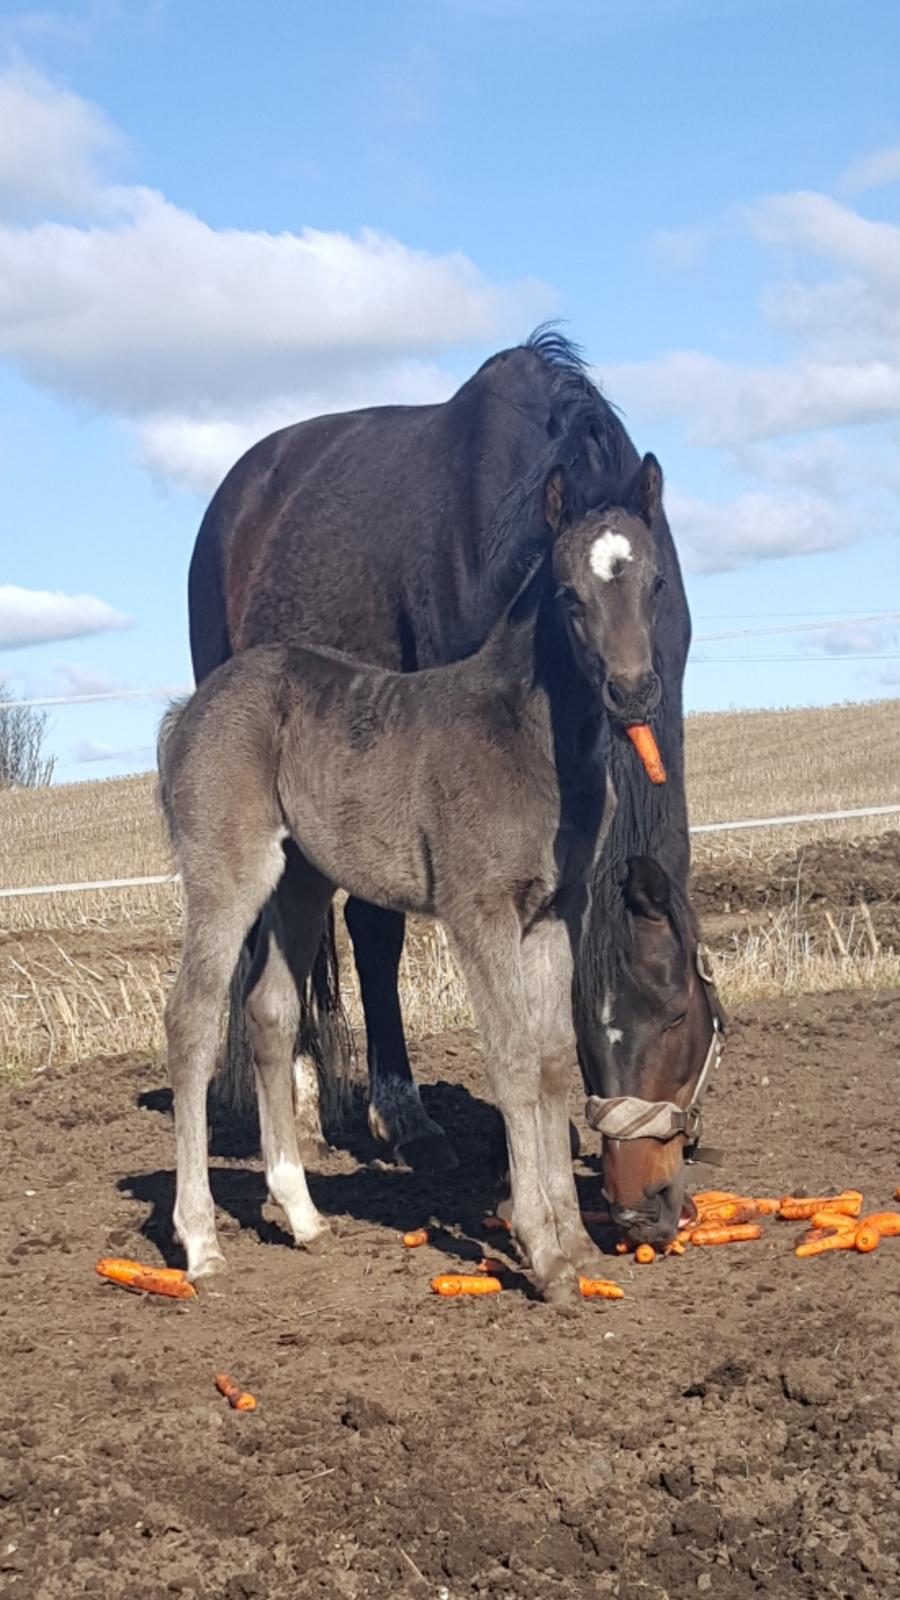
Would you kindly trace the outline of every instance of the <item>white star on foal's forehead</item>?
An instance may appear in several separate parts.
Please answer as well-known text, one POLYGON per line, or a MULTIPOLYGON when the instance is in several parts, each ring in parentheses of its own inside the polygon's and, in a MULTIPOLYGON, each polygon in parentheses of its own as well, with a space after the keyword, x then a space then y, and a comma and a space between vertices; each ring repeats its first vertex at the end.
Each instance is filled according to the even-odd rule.
POLYGON ((593 573, 604 583, 616 576, 620 564, 633 560, 633 553, 630 541, 624 534, 607 529, 593 541, 590 551, 590 566, 593 573))

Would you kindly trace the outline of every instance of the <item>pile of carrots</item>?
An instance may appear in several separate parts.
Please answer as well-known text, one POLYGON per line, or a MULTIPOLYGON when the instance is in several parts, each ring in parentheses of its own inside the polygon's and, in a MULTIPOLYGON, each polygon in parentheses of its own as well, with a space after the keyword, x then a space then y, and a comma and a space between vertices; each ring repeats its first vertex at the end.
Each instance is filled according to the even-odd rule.
MULTIPOLYGON (((686 1245, 709 1246, 756 1240, 762 1236, 761 1217, 772 1216, 788 1221, 803 1221, 812 1224, 795 1246, 795 1255, 802 1259, 838 1249, 854 1249, 860 1253, 868 1253, 877 1248, 883 1238, 900 1236, 900 1211, 883 1211, 861 1216, 863 1197, 861 1191, 845 1190, 837 1195, 813 1197, 786 1195, 779 1199, 747 1197, 732 1191, 708 1190, 693 1196, 698 1216, 664 1249, 667 1256, 684 1254, 686 1245)), ((657 1257, 653 1246, 641 1245, 634 1252, 636 1263, 649 1264, 657 1257)), ((618 1253, 629 1253, 632 1247, 621 1241, 616 1247, 618 1253)))

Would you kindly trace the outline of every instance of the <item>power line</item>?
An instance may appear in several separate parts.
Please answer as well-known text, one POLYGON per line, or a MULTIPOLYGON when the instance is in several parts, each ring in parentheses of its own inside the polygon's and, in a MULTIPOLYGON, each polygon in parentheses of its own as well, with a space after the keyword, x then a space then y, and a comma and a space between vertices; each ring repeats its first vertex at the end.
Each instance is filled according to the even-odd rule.
POLYGON ((833 662, 862 661, 893 661, 900 660, 900 653, 851 653, 846 654, 790 655, 737 656, 733 657, 720 656, 694 657, 689 658, 689 665, 786 663, 794 665, 824 664, 833 662))
POLYGON ((844 614, 829 622, 811 623, 807 622, 765 627, 725 631, 696 636, 696 642, 711 642, 746 637, 758 637, 809 632, 823 632, 845 625, 853 627, 880 625, 900 621, 900 611, 891 611, 872 614, 861 614, 854 616, 844 614))

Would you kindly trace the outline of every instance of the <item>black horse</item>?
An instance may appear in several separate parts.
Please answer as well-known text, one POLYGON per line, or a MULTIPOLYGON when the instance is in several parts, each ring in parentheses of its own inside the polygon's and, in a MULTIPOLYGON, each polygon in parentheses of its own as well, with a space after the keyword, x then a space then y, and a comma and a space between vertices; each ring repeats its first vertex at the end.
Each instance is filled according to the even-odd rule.
MULTIPOLYGON (((551 443, 571 444, 590 505, 617 504, 636 473, 640 459, 621 421, 590 380, 578 350, 556 331, 544 328, 516 347, 493 356, 448 402, 432 406, 386 407, 316 418, 278 432, 251 449, 229 473, 210 504, 195 543, 189 581, 191 650, 197 683, 233 654, 262 643, 330 646, 382 667, 411 671, 463 658, 479 649, 510 597, 510 577, 497 549, 510 534, 509 504, 551 443)), ((666 1001, 643 994, 638 1045, 621 1013, 612 1031, 606 982, 610 929, 622 932, 626 861, 640 855, 660 862, 679 902, 686 901, 689 851, 683 777, 682 681, 690 638, 690 620, 677 557, 664 512, 652 526, 661 585, 653 649, 663 696, 652 720, 669 777, 666 786, 650 789, 621 739, 611 740, 607 764, 619 798, 608 846, 621 866, 617 889, 597 893, 576 979, 579 1052, 587 1085, 603 1096, 628 1085, 652 1036, 671 1026, 666 1001)), ((422 1167, 453 1163, 443 1132, 424 1112, 408 1063, 396 979, 404 935, 404 917, 350 898, 345 913, 359 976, 367 1031, 371 1127, 410 1164, 422 1167)), ((253 1084, 240 1053, 241 983, 232 985, 230 1047, 219 1096, 236 1107, 250 1102, 253 1084)), ((314 969, 312 1021, 320 1033, 338 1014, 332 925, 314 969)), ((284 919, 291 920, 292 860, 276 890, 284 919)), ((689 1080, 702 1041, 685 1035, 681 1079, 689 1080)), ((551 528, 538 516, 530 533, 536 549, 551 542, 551 528)), ((693 948, 688 948, 683 970, 693 972, 693 948)))

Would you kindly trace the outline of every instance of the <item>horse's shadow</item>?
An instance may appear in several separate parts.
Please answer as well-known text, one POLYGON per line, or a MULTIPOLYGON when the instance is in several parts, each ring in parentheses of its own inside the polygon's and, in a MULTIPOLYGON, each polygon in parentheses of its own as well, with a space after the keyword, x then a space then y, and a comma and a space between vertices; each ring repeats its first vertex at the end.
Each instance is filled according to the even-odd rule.
MULTIPOLYGON (((353 1171, 325 1172, 308 1167, 307 1177, 312 1198, 324 1217, 336 1220, 339 1231, 367 1225, 396 1233, 428 1223, 432 1246, 459 1261, 474 1263, 483 1257, 483 1217, 495 1208, 502 1190, 497 1155, 497 1114, 495 1108, 458 1083, 443 1081, 420 1088, 426 1112, 443 1126, 461 1164, 449 1172, 418 1173, 384 1161, 384 1150, 369 1133, 360 1095, 341 1128, 331 1135, 332 1146, 349 1154, 357 1164, 353 1171)), ((250 1232, 263 1244, 294 1247, 289 1232, 263 1213, 268 1200, 264 1173, 257 1167, 212 1165, 210 1183, 216 1207, 241 1230, 250 1232)), ((162 1169, 123 1176, 118 1185, 121 1192, 150 1208, 139 1230, 170 1265, 183 1265, 183 1253, 173 1237, 174 1172, 162 1169)), ((137 1102, 145 1109, 171 1118, 172 1090, 162 1087, 142 1093, 137 1102)), ((210 1154, 215 1157, 221 1148, 213 1136, 210 1154)), ((232 1229, 227 1222, 223 1229, 226 1244, 232 1229)), ((229 1140, 229 1155, 236 1148, 229 1140)))

